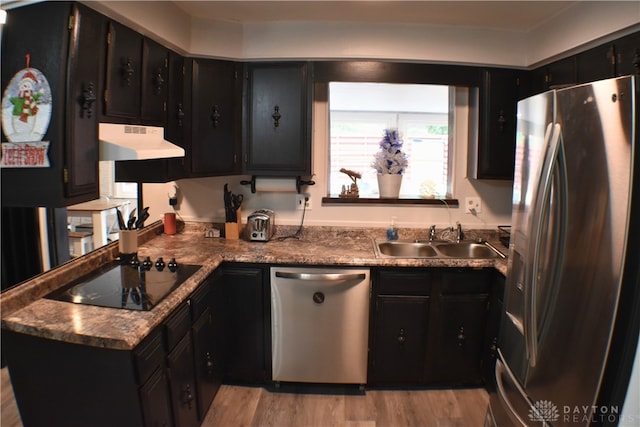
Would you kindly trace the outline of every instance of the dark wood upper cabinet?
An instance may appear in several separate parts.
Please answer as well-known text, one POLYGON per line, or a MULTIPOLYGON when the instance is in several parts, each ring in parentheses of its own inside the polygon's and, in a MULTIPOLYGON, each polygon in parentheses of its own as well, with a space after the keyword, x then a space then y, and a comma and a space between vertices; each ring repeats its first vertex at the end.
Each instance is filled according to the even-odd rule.
POLYGON ((609 43, 588 50, 575 55, 577 75, 577 83, 585 83, 610 78, 615 76, 615 50, 613 44, 609 43))
POLYGON ((479 127, 477 146, 470 147, 468 163, 470 175, 478 179, 489 179, 512 180, 514 168, 517 103, 519 99, 521 82, 525 77, 525 71, 507 69, 489 69, 484 71, 483 80, 480 90, 479 99, 480 108, 479 127))
MULTIPOLYGON (((30 55, 30 66, 40 71, 48 82, 50 89, 50 123, 41 140, 49 142, 48 155, 50 167, 2 168, 2 206, 47 207, 60 207, 98 198, 98 100, 100 89, 100 74, 105 22, 100 14, 80 4, 65 2, 45 2, 10 10, 2 32, 2 87, 6 89, 11 79, 27 66, 26 55, 30 55), (37 31, 23 31, 32 26, 34 22, 38 23, 37 31)), ((41 105, 35 120, 44 118, 48 110, 41 105)), ((11 131, 3 128, 2 140, 7 141, 6 134, 11 131)))
POLYGON ((531 73, 531 94, 540 93, 553 88, 577 83, 576 66, 576 60, 575 56, 569 57, 535 69, 531 73))
POLYGON ((168 89, 168 49, 149 39, 129 28, 111 20, 108 25, 107 42, 107 57, 104 102, 103 119, 110 122, 129 123, 155 125, 164 125, 166 121, 166 105, 168 89))
POLYGON ((310 76, 310 64, 298 62, 282 62, 278 63, 251 63, 246 65, 245 98, 244 118, 245 122, 244 148, 245 158, 244 172, 254 175, 307 176, 311 174, 311 121, 312 95, 312 80, 310 76))
POLYGON ((107 39, 107 60, 106 81, 104 99, 104 115, 114 117, 135 119, 140 116, 142 63, 142 35, 125 26, 113 21, 109 21, 107 39))
POLYGON ((166 117, 168 86, 169 82, 168 75, 168 49, 153 41, 145 38, 143 41, 142 62, 143 66, 142 83, 141 110, 141 118, 142 122, 164 124, 166 121, 166 117))
POLYGON ((191 165, 190 176, 234 175, 241 173, 241 129, 242 99, 241 68, 240 64, 230 61, 199 59, 193 59, 192 64, 192 85, 190 93, 192 101, 191 144, 190 156, 191 165))
POLYGON ((614 42, 616 61, 616 76, 631 75, 636 75, 640 74, 640 32, 637 32, 619 39, 614 42))

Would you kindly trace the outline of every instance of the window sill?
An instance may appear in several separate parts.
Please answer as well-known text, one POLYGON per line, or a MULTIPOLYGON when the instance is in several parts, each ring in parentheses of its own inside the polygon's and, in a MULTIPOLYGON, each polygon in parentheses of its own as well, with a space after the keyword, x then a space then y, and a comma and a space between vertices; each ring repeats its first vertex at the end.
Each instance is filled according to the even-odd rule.
POLYGON ((439 205, 441 206, 446 205, 450 207, 459 206, 458 199, 422 198, 400 198, 396 199, 374 198, 348 198, 332 197, 322 197, 322 204, 332 204, 367 205, 375 204, 382 205, 439 205))

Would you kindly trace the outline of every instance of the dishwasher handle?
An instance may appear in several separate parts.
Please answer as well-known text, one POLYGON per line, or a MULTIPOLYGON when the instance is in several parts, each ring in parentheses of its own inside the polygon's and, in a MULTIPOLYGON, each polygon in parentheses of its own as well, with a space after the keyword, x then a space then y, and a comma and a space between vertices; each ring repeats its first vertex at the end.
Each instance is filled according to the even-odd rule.
POLYGON ((357 280, 363 280, 366 278, 366 274, 362 273, 310 273, 288 272, 276 271, 275 276, 280 278, 301 280, 306 281, 334 281, 357 280))

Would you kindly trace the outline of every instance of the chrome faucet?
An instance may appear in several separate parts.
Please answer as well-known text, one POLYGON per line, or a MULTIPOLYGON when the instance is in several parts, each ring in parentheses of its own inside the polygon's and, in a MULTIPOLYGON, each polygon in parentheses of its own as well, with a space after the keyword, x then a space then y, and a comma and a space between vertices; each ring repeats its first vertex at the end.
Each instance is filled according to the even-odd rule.
POLYGON ((433 241, 435 239, 436 235, 436 226, 434 225, 432 225, 429 230, 429 241, 433 241))
POLYGON ((463 233, 461 224, 458 221, 457 224, 457 229, 456 240, 458 243, 464 239, 464 233, 463 233))

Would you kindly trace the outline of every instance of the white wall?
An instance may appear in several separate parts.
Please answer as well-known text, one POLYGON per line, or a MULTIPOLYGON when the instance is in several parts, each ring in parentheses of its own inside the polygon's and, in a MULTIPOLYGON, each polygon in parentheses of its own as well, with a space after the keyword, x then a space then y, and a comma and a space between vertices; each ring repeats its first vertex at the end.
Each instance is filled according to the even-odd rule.
MULTIPOLYGON (((398 225, 402 227, 428 227, 434 223, 443 228, 459 220, 465 228, 494 228, 498 225, 509 224, 511 213, 511 182, 474 181, 466 178, 468 121, 467 96, 466 90, 460 91, 456 104, 456 120, 454 158, 454 197, 459 199, 462 204, 467 196, 481 196, 483 203, 482 212, 475 216, 464 213, 463 207, 452 207, 448 209, 443 205, 359 205, 321 204, 321 198, 327 195, 328 145, 328 106, 325 97, 321 92, 323 85, 316 85, 316 100, 313 110, 313 168, 316 185, 306 188, 306 193, 310 194, 312 209, 305 214, 305 225, 362 226, 387 226, 392 216, 396 216, 398 225)), ((244 218, 255 209, 268 208, 276 210, 277 224, 297 225, 301 218, 301 211, 295 209, 295 193, 251 193, 248 187, 238 184, 242 180, 250 177, 235 177, 206 178, 181 180, 176 183, 180 190, 178 213, 185 220, 224 222, 223 187, 226 182, 234 193, 242 193, 245 197, 243 212, 244 218)), ((149 205, 151 214, 159 219, 163 212, 170 210, 167 194, 173 190, 173 183, 161 184, 145 184, 143 190, 145 205, 149 205)))
POLYGON ((593 43, 629 33, 640 28, 640 1, 584 1, 578 2, 540 26, 528 32, 507 31, 451 26, 402 25, 390 23, 365 24, 303 22, 247 23, 223 22, 211 17, 190 17, 171 2, 127 1, 99 1, 86 1, 90 6, 129 25, 135 29, 170 46, 180 52, 197 56, 234 59, 313 59, 362 58, 522 67, 528 67, 573 50, 581 50, 593 43))

